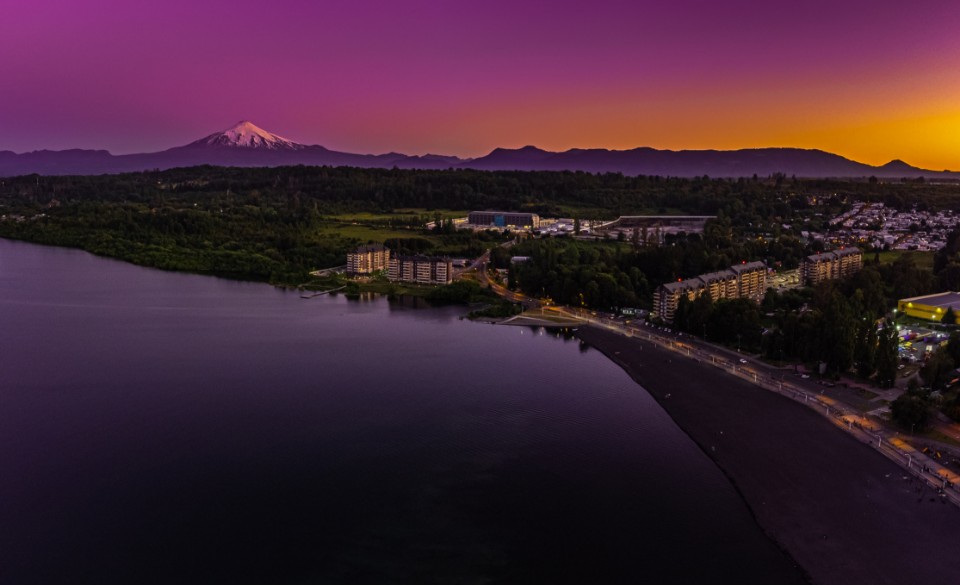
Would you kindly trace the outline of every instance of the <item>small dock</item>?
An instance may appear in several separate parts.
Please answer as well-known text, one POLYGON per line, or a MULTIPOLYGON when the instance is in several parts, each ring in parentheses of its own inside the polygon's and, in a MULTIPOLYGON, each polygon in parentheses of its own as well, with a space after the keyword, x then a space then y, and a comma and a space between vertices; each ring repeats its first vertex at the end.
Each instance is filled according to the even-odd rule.
POLYGON ((511 317, 499 322, 502 325, 529 326, 554 327, 574 327, 585 325, 587 321, 579 318, 566 316, 539 308, 528 310, 518 315, 511 317))
POLYGON ((301 293, 300 297, 303 299, 310 299, 319 296, 345 289, 347 286, 342 286, 340 287, 321 291, 306 293, 308 292, 301 293))

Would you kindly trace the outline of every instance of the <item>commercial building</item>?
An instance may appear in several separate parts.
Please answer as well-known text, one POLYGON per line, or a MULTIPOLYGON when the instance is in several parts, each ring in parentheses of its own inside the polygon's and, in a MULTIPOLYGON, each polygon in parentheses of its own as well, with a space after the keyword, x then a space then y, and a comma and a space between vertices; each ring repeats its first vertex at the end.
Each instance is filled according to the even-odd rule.
POLYGON ((415 256, 392 256, 389 261, 388 277, 390 281, 424 284, 447 284, 451 282, 453 277, 452 262, 449 258, 433 257, 419 255, 415 256))
POLYGON ((842 278, 852 275, 862 268, 862 253, 857 247, 848 247, 828 252, 820 253, 809 256, 803 260, 801 267, 801 279, 803 284, 807 286, 814 286, 826 280, 842 278))
POLYGON ((941 321, 949 308, 960 317, 960 292, 945 292, 898 300, 897 311, 915 318, 936 321, 941 321))
POLYGON ((503 228, 517 228, 534 229, 540 227, 540 219, 538 214, 514 212, 490 211, 474 211, 469 213, 468 218, 468 223, 472 226, 487 226, 503 228))
POLYGON ((368 244, 357 248, 357 249, 347 254, 347 273, 351 275, 360 275, 367 274, 388 269, 390 257, 390 250, 381 244, 368 244))
POLYGON ((707 222, 717 217, 714 216, 644 215, 638 216, 620 216, 618 219, 595 226, 593 233, 607 235, 614 238, 622 236, 643 246, 652 245, 662 245, 667 237, 682 234, 703 233, 707 222))
POLYGON ((708 295, 712 300, 746 298, 760 303, 767 289, 767 266, 761 262, 751 262, 732 266, 729 269, 700 275, 690 279, 663 284, 654 293, 653 313, 666 322, 672 322, 681 298, 685 297, 691 301, 704 294, 708 295))

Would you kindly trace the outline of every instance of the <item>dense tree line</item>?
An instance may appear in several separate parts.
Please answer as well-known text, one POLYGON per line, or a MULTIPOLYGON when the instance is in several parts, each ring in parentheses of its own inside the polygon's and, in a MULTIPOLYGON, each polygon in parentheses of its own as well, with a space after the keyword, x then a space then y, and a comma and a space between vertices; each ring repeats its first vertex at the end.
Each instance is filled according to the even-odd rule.
POLYGON ((922 184, 910 182, 871 183, 866 181, 793 179, 781 176, 732 179, 645 177, 631 177, 616 173, 594 174, 582 172, 492 172, 469 170, 417 170, 314 167, 230 168, 203 166, 162 171, 94 176, 28 176, 0 179, 0 202, 18 201, 44 205, 55 199, 65 203, 80 201, 136 202, 156 207, 190 201, 209 208, 243 205, 315 209, 322 214, 356 211, 390 211, 407 208, 438 209, 523 209, 550 215, 567 215, 571 208, 582 210, 584 217, 667 211, 714 215, 723 212, 739 225, 762 224, 772 218, 784 218, 817 202, 823 212, 832 213, 850 199, 881 201, 899 208, 915 205, 932 208, 956 206, 957 184, 922 184))
POLYGON ((770 322, 764 340, 764 353, 771 359, 824 363, 829 374, 845 373, 853 369, 861 378, 875 377, 880 387, 891 387, 895 379, 898 362, 896 331, 891 320, 886 318, 898 299, 932 292, 934 280, 932 272, 917 268, 910 257, 902 256, 890 265, 868 260, 861 271, 847 279, 825 282, 808 291, 791 291, 781 294, 770 291, 760 307, 770 322))
MULTIPOLYGON (((605 309, 616 307, 651 307, 653 291, 662 283, 723 269, 740 262, 761 259, 772 265, 797 266, 806 249, 798 238, 786 236, 776 239, 760 239, 736 237, 729 218, 722 216, 708 223, 703 234, 683 234, 667 237, 664 246, 643 246, 637 242, 591 242, 568 237, 527 240, 511 250, 514 255, 528 256, 531 260, 510 266, 510 284, 528 294, 549 297, 559 303, 605 309)), ((504 258, 493 258, 494 262, 503 267, 504 258)))
POLYGON ((960 332, 954 331, 947 342, 936 350, 925 362, 919 373, 919 377, 925 385, 921 387, 915 378, 911 380, 907 391, 891 404, 892 417, 902 428, 914 431, 923 431, 929 426, 936 408, 940 408, 944 414, 956 421, 960 421, 960 390, 952 386, 958 377, 957 368, 960 364, 960 332))
MULTIPOLYGON (((505 209, 537 212, 543 215, 611 218, 621 214, 686 213, 720 216, 700 241, 671 242, 663 254, 598 253, 604 265, 594 268, 598 280, 581 271, 553 292, 566 299, 575 289, 599 304, 645 303, 654 284, 680 276, 690 276, 747 258, 779 262, 794 267, 804 252, 795 235, 803 225, 812 225, 843 209, 851 199, 880 199, 899 206, 918 201, 931 207, 945 204, 956 185, 799 180, 782 176, 737 179, 630 177, 618 173, 442 171, 313 167, 296 166, 276 168, 236 168, 200 167, 104 176, 28 176, 0 179, 0 216, 30 218, 26 221, 0 221, 0 236, 83 248, 98 253, 152 266, 287 283, 303 278, 311 268, 341 264, 356 239, 322 234, 321 227, 335 215, 366 212, 391 215, 366 220, 368 226, 417 230, 436 217, 435 210, 505 209), (734 235, 741 244, 731 245, 734 235)), ((484 240, 455 234, 450 223, 439 221, 434 235, 444 237, 425 252, 472 255, 483 250, 484 240)), ((960 277, 960 269, 952 265, 943 278, 960 277)), ((585 262, 595 253, 583 250, 585 262)))

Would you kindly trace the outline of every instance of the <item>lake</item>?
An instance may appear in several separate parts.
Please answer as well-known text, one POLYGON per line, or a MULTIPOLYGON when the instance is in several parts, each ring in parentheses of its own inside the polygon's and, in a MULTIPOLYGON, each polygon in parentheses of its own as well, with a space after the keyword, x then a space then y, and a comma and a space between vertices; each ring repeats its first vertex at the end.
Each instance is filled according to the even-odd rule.
POLYGON ((538 329, 488 325, 459 319, 465 308, 422 308, 417 303, 327 296, 304 300, 298 294, 263 285, 152 270, 65 249, 0 240, 0 583, 182 584, 187 583, 800 583, 798 569, 766 538, 727 479, 644 390, 605 357, 570 337, 538 329))

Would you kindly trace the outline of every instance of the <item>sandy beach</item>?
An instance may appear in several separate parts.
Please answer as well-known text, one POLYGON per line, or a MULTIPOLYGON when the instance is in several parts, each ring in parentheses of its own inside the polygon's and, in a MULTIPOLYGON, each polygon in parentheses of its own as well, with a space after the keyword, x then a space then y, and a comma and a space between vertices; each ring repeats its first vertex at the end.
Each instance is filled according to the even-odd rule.
POLYGON ((711 367, 658 348, 653 344, 591 327, 581 327, 577 336, 618 363, 649 393, 724 472, 744 498, 762 529, 805 569, 813 583, 826 585, 922 583, 952 585, 960 582, 960 557, 955 549, 960 541, 960 511, 873 449, 834 427, 830 422, 804 406, 711 367))

